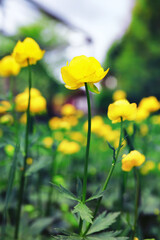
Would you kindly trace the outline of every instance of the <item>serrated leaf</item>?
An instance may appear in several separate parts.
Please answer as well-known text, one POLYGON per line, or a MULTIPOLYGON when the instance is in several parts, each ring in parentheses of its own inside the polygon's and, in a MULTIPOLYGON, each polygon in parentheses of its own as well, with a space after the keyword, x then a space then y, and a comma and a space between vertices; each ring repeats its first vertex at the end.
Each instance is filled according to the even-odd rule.
POLYGON ((52 183, 53 186, 61 193, 65 195, 65 197, 70 199, 73 200, 80 202, 80 200, 71 192, 65 188, 61 185, 57 185, 52 183))
POLYGON ((87 83, 89 91, 93 92, 94 93, 99 94, 100 92, 96 86, 92 83, 87 83))
POLYGON ((53 239, 60 240, 82 240, 86 239, 77 235, 69 236, 57 235, 59 236, 55 236, 55 238, 53 235, 53 239))
POLYGON ((86 205, 81 202, 82 203, 80 203, 75 206, 73 211, 71 212, 75 213, 79 213, 82 220, 85 220, 87 222, 92 223, 92 217, 93 219, 92 212, 86 205))
POLYGON ((114 231, 112 236, 109 231, 109 234, 107 231, 106 233, 96 234, 90 236, 85 239, 88 240, 126 240, 129 238, 127 237, 118 237, 114 236, 114 231))
POLYGON ((106 229, 115 222, 117 217, 118 217, 120 213, 118 212, 112 213, 108 213, 106 216, 106 212, 104 212, 98 216, 93 223, 90 229, 89 230, 87 235, 97 232, 99 232, 106 229))
POLYGON ((86 202, 88 202, 92 200, 97 199, 103 196, 105 192, 106 191, 101 191, 99 187, 96 191, 91 197, 86 200, 86 202))
POLYGON ((53 222, 53 217, 49 217, 47 218, 41 218, 39 219, 34 222, 33 223, 30 228, 30 230, 33 235, 37 235, 41 232, 48 226, 53 222))

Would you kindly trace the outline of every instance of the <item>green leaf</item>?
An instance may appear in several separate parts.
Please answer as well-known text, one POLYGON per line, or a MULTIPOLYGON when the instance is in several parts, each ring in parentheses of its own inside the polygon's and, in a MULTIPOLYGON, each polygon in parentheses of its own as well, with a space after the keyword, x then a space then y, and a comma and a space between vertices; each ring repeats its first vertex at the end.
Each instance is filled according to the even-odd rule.
POLYGON ((85 239, 88 240, 126 240, 129 238, 127 237, 116 237, 114 233, 115 232, 105 232, 107 233, 95 234, 90 236, 85 239))
POLYGON ((92 200, 97 199, 103 196, 105 192, 106 191, 101 191, 99 187, 96 192, 89 198, 85 201, 88 202, 92 200))
MULTIPOLYGON (((10 197, 12 190, 14 180, 15 176, 16 167, 17 163, 17 157, 19 149, 19 145, 16 145, 15 149, 15 153, 14 154, 12 163, 10 169, 8 181, 8 185, 6 194, 4 206, 3 216, 3 220, 5 223, 7 212, 8 206, 10 198, 10 197)), ((5 233, 5 225, 2 224, 2 237, 5 233)))
POLYGON ((58 186, 58 185, 52 183, 53 186, 61 193, 65 195, 65 197, 70 199, 73 200, 80 202, 80 200, 71 192, 65 188, 61 185, 58 186))
POLYGON ((31 225, 30 230, 33 235, 37 235, 41 232, 53 222, 53 217, 50 217, 46 218, 41 218, 37 220, 31 225))
POLYGON ((82 240, 86 239, 76 234, 73 234, 69 236, 59 235, 54 237, 53 235, 53 239, 60 240, 82 240))
POLYGON ((94 93, 99 94, 100 92, 96 86, 92 83, 87 83, 89 91, 93 92, 94 93))
POLYGON ((106 216, 106 212, 104 212, 98 216, 93 223, 87 235, 97 232, 99 232, 106 229, 115 222, 117 217, 118 217, 120 213, 118 212, 112 213, 108 213, 106 216))
POLYGON ((85 220, 87 222, 92 223, 92 217, 93 219, 92 212, 86 205, 81 202, 82 203, 80 203, 75 206, 73 211, 71 212, 75 213, 79 213, 82 220, 85 220))

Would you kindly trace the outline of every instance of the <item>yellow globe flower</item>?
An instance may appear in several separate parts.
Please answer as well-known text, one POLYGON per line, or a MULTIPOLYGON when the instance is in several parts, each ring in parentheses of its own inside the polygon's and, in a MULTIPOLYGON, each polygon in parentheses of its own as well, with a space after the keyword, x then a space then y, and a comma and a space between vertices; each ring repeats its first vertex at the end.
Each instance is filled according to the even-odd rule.
POLYGON ((59 144, 58 149, 58 151, 64 154, 72 154, 77 153, 80 149, 80 147, 78 143, 69 141, 68 140, 64 140, 59 144))
POLYGON ((123 171, 127 171, 127 172, 131 171, 133 167, 139 166, 143 164, 145 160, 145 156, 136 150, 131 151, 129 154, 126 155, 125 153, 122 157, 122 169, 123 171))
POLYGON ((50 119, 49 122, 49 126, 51 129, 52 130, 63 129, 67 129, 67 130, 71 128, 71 126, 69 122, 61 118, 55 117, 54 117, 50 119))
POLYGON ((126 99, 127 94, 126 93, 126 92, 122 90, 118 90, 114 92, 112 97, 113 99, 113 101, 121 100, 122 99, 126 99))
POLYGON ((62 106, 61 110, 61 114, 64 116, 68 116, 75 115, 76 114, 76 110, 75 106, 74 106, 71 104, 64 104, 66 105, 62 106))
POLYGON ((145 108, 139 107, 137 109, 137 113, 135 121, 139 122, 144 120, 148 118, 149 114, 149 113, 145 108))
POLYGON ((13 56, 5 56, 4 58, 0 60, 0 76, 5 77, 11 76, 14 75, 14 76, 18 75, 18 74, 20 71, 20 66, 16 61, 13 56))
POLYGON ((12 55, 19 64, 23 67, 28 66, 28 60, 30 65, 35 64, 36 64, 37 61, 42 59, 45 52, 44 50, 41 50, 39 46, 34 39, 28 37, 26 38, 25 38, 23 42, 19 41, 18 42, 15 47, 13 51, 12 55))
POLYGON ((0 101, 0 114, 4 114, 10 110, 11 110, 11 104, 7 101, 3 100, 5 101, 0 101))
POLYGON ((150 112, 154 112, 159 110, 160 108, 160 104, 156 97, 152 96, 144 98, 140 101, 139 106, 139 107, 144 109, 150 113, 150 112))
POLYGON ((83 55, 81 55, 73 58, 69 65, 67 61, 67 66, 65 66, 61 68, 61 72, 63 80, 65 83, 65 87, 69 89, 74 90, 84 86, 84 83, 90 83, 92 84, 98 82, 104 78, 107 74, 109 70, 108 68, 105 72, 98 61, 93 57, 87 57, 83 55))
POLYGON ((12 124, 14 121, 14 119, 12 115, 10 114, 6 114, 1 117, 0 118, 0 123, 3 124, 12 124))
MULTIPOLYGON (((34 114, 37 114, 45 112, 47 107, 47 103, 46 100, 37 89, 31 88, 31 92, 30 107, 30 112, 34 114)), ((28 107, 28 104, 29 92, 27 88, 23 93, 18 94, 15 98, 16 110, 19 112, 24 112, 26 111, 28 107)))
POLYGON ((48 136, 49 137, 45 137, 42 141, 43 145, 47 148, 51 148, 53 144, 53 139, 52 138, 48 136))
POLYGON ((115 102, 114 103, 109 105, 108 110, 108 117, 111 121, 112 119, 112 123, 120 122, 121 120, 122 117, 123 121, 125 120, 130 120, 128 121, 135 120, 136 118, 137 111, 137 107, 136 103, 134 103, 130 104, 128 101, 123 99, 124 100, 119 100, 115 102))
POLYGON ((155 168, 155 163, 153 161, 149 160, 142 166, 141 171, 141 173, 144 175, 148 174, 148 172, 149 172, 155 168))

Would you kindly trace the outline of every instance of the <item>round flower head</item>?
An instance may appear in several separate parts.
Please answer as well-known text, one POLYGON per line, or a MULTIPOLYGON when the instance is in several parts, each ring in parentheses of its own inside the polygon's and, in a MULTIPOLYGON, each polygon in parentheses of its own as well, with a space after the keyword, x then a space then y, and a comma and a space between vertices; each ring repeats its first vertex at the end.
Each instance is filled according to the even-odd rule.
POLYGON ((4 114, 9 111, 11 110, 11 105, 8 101, 2 100, 4 101, 0 101, 0 114, 4 114))
POLYGON ((108 68, 105 72, 98 61, 93 57, 87 57, 83 55, 81 55, 73 58, 69 65, 67 61, 67 66, 65 66, 61 68, 61 72, 63 80, 65 83, 66 84, 65 87, 69 89, 74 90, 84 86, 84 83, 88 83, 92 84, 98 82, 103 79, 106 75, 108 73, 109 69, 108 68))
POLYGON ((36 64, 37 61, 42 59, 45 52, 44 50, 41 50, 39 46, 34 39, 30 38, 26 37, 23 42, 19 41, 18 42, 15 47, 13 51, 12 55, 19 64, 23 67, 28 66, 28 60, 30 65, 35 64, 36 64))
POLYGON ((150 113, 150 112, 154 112, 159 110, 160 108, 160 104, 156 97, 152 96, 144 98, 140 101, 139 106, 139 107, 144 109, 150 113))
POLYGON ((134 103, 130 104, 127 100, 123 99, 124 100, 119 100, 115 102, 114 103, 109 105, 108 110, 108 117, 111 121, 112 119, 112 123, 120 122, 122 117, 123 122, 125 120, 135 120, 137 112, 137 107, 136 103, 134 103))
POLYGON ((14 76, 18 75, 18 74, 20 71, 20 66, 12 56, 5 56, 4 58, 0 60, 0 76, 5 77, 11 76, 14 75, 14 76))
POLYGON ((58 151, 63 153, 64 154, 73 154, 79 152, 80 148, 79 144, 75 142, 72 142, 67 140, 63 140, 59 145, 58 147, 58 151))
POLYGON ((135 150, 132 151, 128 154, 126 155, 125 153, 122 157, 122 169, 123 171, 127 171, 127 172, 131 171, 133 167, 139 166, 143 164, 145 160, 145 156, 139 152, 135 150))

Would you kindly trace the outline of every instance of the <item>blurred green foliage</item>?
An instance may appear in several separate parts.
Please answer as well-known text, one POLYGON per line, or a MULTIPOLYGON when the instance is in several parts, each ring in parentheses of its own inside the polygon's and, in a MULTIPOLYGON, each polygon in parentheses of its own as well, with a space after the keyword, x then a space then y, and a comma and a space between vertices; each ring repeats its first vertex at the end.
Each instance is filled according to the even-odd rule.
POLYGON ((110 73, 115 76, 118 80, 118 87, 123 89, 127 91, 128 95, 130 95, 131 100, 138 100, 142 97, 152 95, 159 97, 159 90, 160 66, 160 49, 159 45, 160 37, 160 24, 159 17, 160 1, 158 0, 153 1, 147 0, 137 0, 135 6, 133 10, 133 14, 132 21, 127 31, 121 40, 115 42, 107 54, 104 65, 110 68, 110 73))

